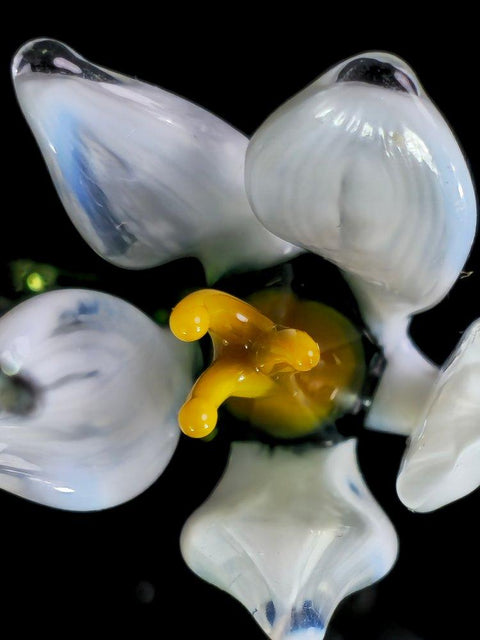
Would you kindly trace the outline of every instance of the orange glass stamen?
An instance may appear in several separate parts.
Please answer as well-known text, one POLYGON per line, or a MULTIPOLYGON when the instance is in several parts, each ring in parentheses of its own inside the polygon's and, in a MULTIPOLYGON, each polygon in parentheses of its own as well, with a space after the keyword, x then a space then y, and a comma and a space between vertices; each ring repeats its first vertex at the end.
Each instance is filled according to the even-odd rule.
POLYGON ((253 295, 250 304, 217 290, 203 290, 190 294, 175 307, 170 317, 170 328, 179 339, 187 341, 197 340, 208 332, 214 345, 214 361, 196 382, 179 413, 179 423, 183 432, 193 437, 204 437, 212 432, 217 422, 219 407, 223 402, 233 414, 276 437, 293 438, 307 435, 355 407, 364 377, 364 362, 361 335, 347 319, 330 307, 317 302, 300 300, 294 294, 278 289, 270 289, 253 295))
POLYGON ((226 293, 208 289, 191 293, 175 307, 170 318, 170 328, 176 337, 184 341, 198 340, 208 332, 211 336, 215 347, 214 362, 199 378, 179 413, 179 424, 183 432, 192 437, 205 437, 216 427, 218 407, 230 397, 249 399, 275 396, 278 392, 276 377, 280 375, 309 371, 318 365, 320 357, 319 346, 305 331, 279 326, 252 306, 226 293))

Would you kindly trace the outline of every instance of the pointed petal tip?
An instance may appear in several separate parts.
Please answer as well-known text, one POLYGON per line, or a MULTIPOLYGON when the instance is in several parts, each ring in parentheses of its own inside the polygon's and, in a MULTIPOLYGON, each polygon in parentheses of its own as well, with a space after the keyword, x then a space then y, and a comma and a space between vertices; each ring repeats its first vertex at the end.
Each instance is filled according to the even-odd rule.
POLYGON ((53 39, 42 37, 28 41, 22 45, 13 58, 12 67, 12 76, 15 83, 20 78, 25 79, 34 75, 58 77, 77 77, 86 80, 115 83, 117 79, 107 71, 90 63, 68 45, 53 39))
POLYGON ((71 48, 61 42, 45 37, 41 37, 25 42, 18 50, 14 56, 12 63, 12 75, 14 80, 19 76, 30 72, 51 73, 58 73, 63 67, 57 63, 59 59, 71 62, 72 72, 74 72, 75 67, 81 72, 79 66, 74 63, 80 58, 71 48))
POLYGON ((426 513, 433 510, 436 507, 429 507, 429 495, 420 496, 415 487, 412 487, 412 482, 410 478, 406 478, 400 471, 396 484, 396 490, 399 499, 406 508, 415 513, 426 513))
MULTIPOLYGON (((428 513, 437 510, 464 496, 454 494, 449 488, 445 478, 440 474, 436 478, 431 478, 429 482, 422 482, 421 474, 415 477, 410 473, 405 474, 400 474, 397 479, 396 487, 398 498, 407 509, 414 513, 428 513)), ((452 480, 449 475, 448 480, 452 480)))
POLYGON ((417 76, 411 66, 402 58, 388 51, 372 50, 359 53, 345 60, 334 67, 334 71, 337 75, 337 81, 352 80, 399 90, 412 94, 421 95, 423 91, 417 76))
MULTIPOLYGON (((420 459, 418 449, 409 459, 408 451, 397 479, 396 488, 399 499, 409 510, 419 513, 428 513, 439 509, 468 495, 476 490, 480 484, 480 474, 478 464, 480 449, 479 443, 475 442, 460 452, 456 460, 448 459, 449 452, 437 450, 424 459, 420 459)), ((431 448, 431 442, 427 445, 431 448)))

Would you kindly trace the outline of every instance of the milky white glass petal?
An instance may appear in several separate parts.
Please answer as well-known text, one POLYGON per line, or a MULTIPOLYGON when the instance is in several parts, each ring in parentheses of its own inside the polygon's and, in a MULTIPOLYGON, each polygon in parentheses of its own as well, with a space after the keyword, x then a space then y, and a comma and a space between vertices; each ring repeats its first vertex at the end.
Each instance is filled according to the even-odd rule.
POLYGON ((251 212, 244 190, 244 160, 248 139, 213 114, 165 90, 93 65, 60 42, 42 39, 26 43, 13 61, 14 82, 20 105, 41 149, 60 197, 73 222, 95 251, 115 264, 126 268, 146 268, 188 255, 200 256, 212 278, 231 268, 264 266, 299 251, 266 231, 251 212))
POLYGON ((133 306, 110 295, 86 290, 61 290, 40 295, 21 304, 0 319, 0 365, 4 382, 9 376, 25 394, 29 389, 32 402, 10 403, 0 408, 0 487, 26 498, 51 506, 75 510, 101 509, 126 501, 143 491, 160 475, 170 460, 178 440, 176 414, 191 383, 192 350, 174 339, 168 330, 160 328, 133 306))
POLYGON ((370 494, 358 469, 355 452, 355 439, 330 447, 277 447, 273 449, 259 443, 234 443, 225 475, 209 498, 187 521, 181 536, 182 553, 189 567, 202 578, 231 594, 247 607, 263 630, 272 638, 323 638, 328 621, 340 600, 350 593, 374 582, 384 576, 393 565, 397 552, 397 539, 391 523, 370 494))
POLYGON ((473 240, 476 221, 475 195, 466 162, 450 129, 421 87, 414 73, 404 62, 388 53, 364 53, 337 65, 277 110, 257 131, 248 148, 246 166, 247 193, 255 213, 266 227, 279 236, 313 251, 334 262, 343 269, 359 298, 363 314, 372 331, 385 347, 391 371, 378 393, 383 409, 370 417, 371 426, 408 432, 422 405, 409 397, 408 390, 422 388, 427 393, 434 374, 433 368, 412 346, 406 347, 409 315, 434 305, 449 291, 464 264, 473 240), (400 414, 408 402, 413 407, 406 423, 400 414), (408 392, 394 397, 395 385, 408 392), (407 369, 413 385, 402 379, 407 369), (406 368, 405 358, 412 360, 406 368))
POLYGON ((462 497, 480 486, 480 320, 477 320, 466 332, 460 344, 439 376, 426 412, 410 439, 397 482, 398 495, 404 504, 411 509, 422 512, 431 511, 462 497))

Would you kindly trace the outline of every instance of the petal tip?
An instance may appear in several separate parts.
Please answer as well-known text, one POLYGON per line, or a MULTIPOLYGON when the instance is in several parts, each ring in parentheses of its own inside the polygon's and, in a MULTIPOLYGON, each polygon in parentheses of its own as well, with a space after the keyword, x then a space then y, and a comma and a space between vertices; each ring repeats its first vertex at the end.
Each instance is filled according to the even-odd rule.
POLYGON ((56 77, 63 76, 77 77, 86 80, 116 83, 117 81, 112 75, 101 68, 90 63, 73 49, 62 42, 44 37, 28 41, 22 45, 13 58, 12 67, 12 76, 15 83, 20 78, 25 79, 35 75, 43 77, 48 76, 56 77))
POLYGON ((66 45, 56 40, 44 37, 40 37, 26 42, 19 48, 12 61, 12 75, 14 80, 19 76, 28 73, 57 73, 62 67, 58 63, 58 59, 70 60, 72 64, 72 70, 79 65, 74 65, 75 60, 78 60, 78 55, 66 45))

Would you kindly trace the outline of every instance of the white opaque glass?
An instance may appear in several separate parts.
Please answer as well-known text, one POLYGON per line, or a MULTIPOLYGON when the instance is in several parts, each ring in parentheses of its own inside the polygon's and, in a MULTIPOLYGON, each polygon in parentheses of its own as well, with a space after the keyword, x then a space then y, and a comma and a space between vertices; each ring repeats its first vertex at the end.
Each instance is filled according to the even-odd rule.
POLYGON ((277 640, 285 638, 323 638, 329 620, 338 603, 347 595, 380 579, 392 568, 397 554, 397 538, 391 523, 370 494, 358 468, 355 450, 356 441, 352 439, 330 447, 270 447, 254 442, 234 443, 225 474, 210 497, 187 521, 181 536, 181 551, 190 568, 201 577, 229 593, 245 605, 268 636, 277 640))
POLYGON ((364 317, 373 333, 385 348, 389 369, 377 393, 369 422, 371 427, 408 433, 416 422, 435 375, 435 368, 412 346, 407 349, 409 315, 435 305, 450 290, 465 262, 473 240, 476 222, 476 204, 471 178, 464 158, 451 130, 423 90, 414 73, 404 62, 389 54, 374 52, 356 56, 334 67, 274 112, 257 131, 247 148, 246 185, 252 208, 262 223, 275 234, 327 258, 343 269, 359 300, 364 317), (403 409, 407 404, 411 408, 408 416, 403 409))
POLYGON ((458 347, 439 376, 426 410, 410 439, 397 482, 398 495, 404 504, 412 510, 425 512, 434 510, 462 497, 480 486, 480 319, 466 331, 458 347))
POLYGON ((26 498, 51 506, 74 510, 102 509, 125 501, 144 491, 162 472, 171 458, 179 437, 176 414, 190 386, 193 354, 191 346, 180 343, 165 329, 159 327, 132 305, 107 294, 83 290, 61 290, 43 294, 22 303, 0 319, 0 365, 4 380, 15 382, 20 391, 29 391, 31 403, 20 404, 17 411, 12 400, 0 413, 0 487, 26 498))
POLYGON ((62 43, 41 39, 27 43, 16 55, 13 65, 14 84, 20 105, 41 149, 59 195, 70 217, 83 236, 98 253, 116 265, 129 268, 146 268, 186 256, 198 256, 205 264, 210 281, 230 269, 251 268, 269 265, 300 251, 271 234, 257 220, 249 207, 244 188, 244 161, 248 141, 245 136, 214 115, 180 97, 156 87, 91 64, 62 43))

